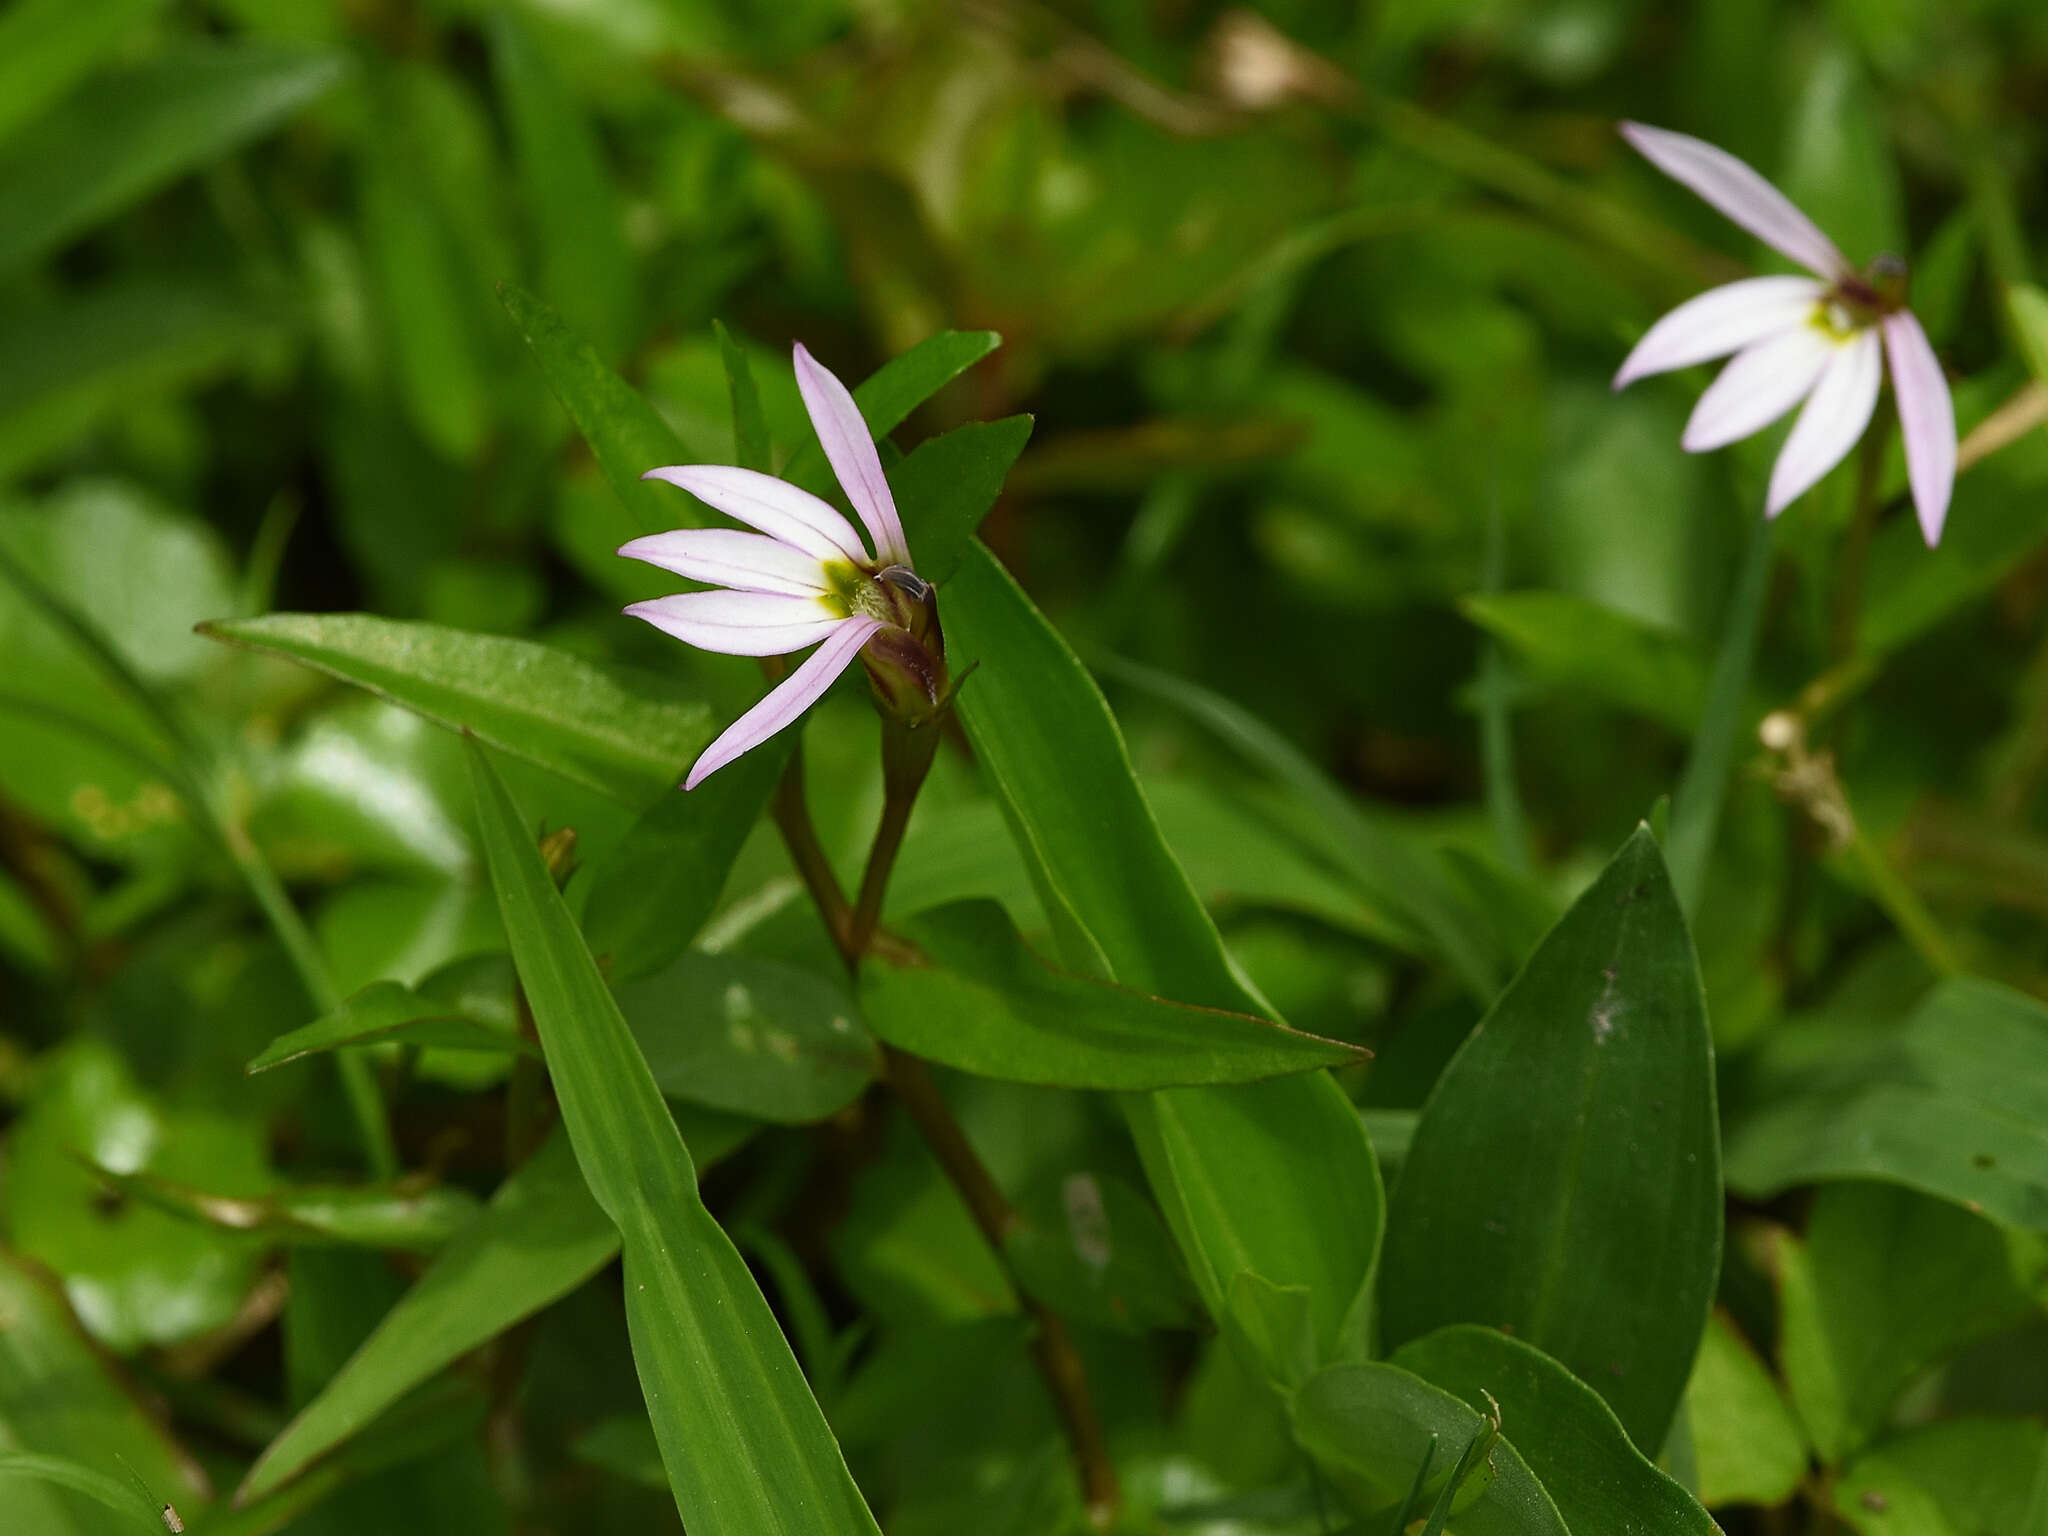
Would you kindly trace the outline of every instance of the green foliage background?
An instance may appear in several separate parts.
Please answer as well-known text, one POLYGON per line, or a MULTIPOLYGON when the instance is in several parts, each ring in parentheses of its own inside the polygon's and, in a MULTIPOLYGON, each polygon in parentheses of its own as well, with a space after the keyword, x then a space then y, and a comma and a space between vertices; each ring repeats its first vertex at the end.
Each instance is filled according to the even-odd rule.
MULTIPOLYGON (((648 1401, 731 1400, 792 1462, 708 1476, 691 1530, 863 1529, 1043 1533, 1085 1519, 1018 1291, 1067 1320, 1139 1531, 1649 1531, 1853 1529, 1865 1536, 2048 1536, 2048 411, 2048 298, 2039 290, 2048 15, 2034 0, 1265 0, 13 0, 0 26, 0 1534, 143 1529, 170 1500, 195 1532, 671 1530, 697 1433, 648 1401), (758 454, 729 379, 752 377, 771 463, 798 480, 821 470, 787 362, 796 338, 853 384, 910 353, 865 393, 958 654, 983 663, 911 826, 886 915, 944 963, 846 979, 762 810, 782 759, 764 750, 680 804, 665 786, 762 687, 753 663, 685 650, 617 611, 676 585, 610 551, 691 513, 638 469, 758 454), (1857 260, 1900 251, 1970 439, 1942 547, 1921 546, 1892 441, 1860 515, 1854 460, 1761 531, 1772 435, 1699 459, 1677 448, 1703 370, 1609 392, 1629 343, 1672 303, 1773 259, 1625 151, 1620 117, 1705 136, 1770 174, 1857 260), (1020 1221, 999 1260, 878 1080, 885 1043, 921 1052, 1020 1221), (1660 1025, 1611 1059, 1565 1028, 1613 1001, 1660 1025), (787 1526, 707 1513, 749 1480, 787 1497, 787 1526), (569 826, 578 866, 556 902, 530 834, 569 826), (547 1132, 536 1029, 573 1146, 547 1132)), ((809 800, 827 858, 853 884, 883 797, 872 708, 849 684, 804 731, 809 800)))

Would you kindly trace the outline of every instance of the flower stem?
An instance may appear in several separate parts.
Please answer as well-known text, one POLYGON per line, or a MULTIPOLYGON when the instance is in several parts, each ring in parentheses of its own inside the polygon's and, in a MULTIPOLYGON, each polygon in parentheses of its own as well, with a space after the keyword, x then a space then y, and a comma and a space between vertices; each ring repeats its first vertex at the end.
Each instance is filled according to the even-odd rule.
MULTIPOLYGON (((884 1083, 914 1124, 985 1238, 1034 1327, 1030 1351, 1052 1397, 1070 1447, 1091 1524, 1106 1529, 1121 1503, 1114 1463, 1108 1455, 1083 1364, 1063 1321, 1018 1282, 1005 1242, 1022 1220, 979 1157, 921 1059, 884 1044, 884 1083)), ((940 736, 935 722, 915 729, 884 722, 885 803, 855 904, 850 907, 817 837, 804 800, 801 742, 793 752, 772 803, 772 813, 798 872, 812 896, 850 974, 875 943, 885 891, 914 804, 931 765, 940 736)))

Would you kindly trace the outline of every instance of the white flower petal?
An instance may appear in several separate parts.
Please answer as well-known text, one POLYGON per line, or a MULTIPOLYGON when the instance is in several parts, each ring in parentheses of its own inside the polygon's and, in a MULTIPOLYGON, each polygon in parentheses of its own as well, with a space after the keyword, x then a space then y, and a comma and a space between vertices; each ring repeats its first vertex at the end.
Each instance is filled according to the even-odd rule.
POLYGON ((1746 279, 1709 290, 1664 315, 1642 337, 1615 376, 1613 388, 1620 389, 1639 378, 1677 369, 1731 354, 1767 336, 1805 322, 1827 289, 1816 279, 1793 276, 1766 276, 1746 279))
POLYGON ((1887 317, 1883 323, 1894 393, 1905 449, 1909 482, 1925 540, 1931 548, 1939 542, 1950 500, 1956 468, 1957 444, 1953 404, 1942 369, 1922 328, 1910 311, 1900 310, 1887 317))
POLYGON ((1774 517, 1843 459, 1865 431, 1872 416, 1882 380, 1882 345, 1875 329, 1865 329, 1837 349, 1811 393, 1774 466, 1766 506, 1767 515, 1774 517))
POLYGON ((744 591, 809 596, 829 590, 821 559, 768 536, 727 529, 684 529, 638 538, 618 548, 618 555, 644 561, 691 579, 744 591))
POLYGON ((1781 192, 1754 169, 1730 153, 1692 136, 1625 121, 1619 130, 1636 149, 1667 175, 1682 183, 1731 220, 1793 260, 1831 281, 1849 274, 1852 268, 1829 238, 1781 192))
POLYGON ((882 623, 867 615, 839 620, 822 645, 758 703, 723 732, 696 761, 685 780, 684 790, 693 789, 707 776, 793 723, 855 659, 861 647, 882 623))
POLYGON ((794 347, 794 366, 798 386, 822 448, 850 502, 871 535, 879 564, 911 564, 902 526, 872 436, 850 392, 837 377, 817 362, 800 342, 794 347))
POLYGON ((642 479, 657 479, 678 486, 715 509, 822 560, 849 560, 863 565, 869 560, 857 532, 848 521, 826 502, 790 484, 759 472, 731 466, 669 466, 647 470, 642 479))
POLYGON ((1808 394, 1841 343, 1817 326, 1803 325, 1752 345, 1726 365, 1698 402, 1682 436, 1682 446, 1693 453, 1715 449, 1752 435, 1783 415, 1808 394))
POLYGON ((668 596, 629 605, 623 612, 647 621, 676 638, 701 649, 725 654, 759 656, 783 654, 817 642, 846 620, 845 613, 835 613, 817 598, 719 590, 668 596))

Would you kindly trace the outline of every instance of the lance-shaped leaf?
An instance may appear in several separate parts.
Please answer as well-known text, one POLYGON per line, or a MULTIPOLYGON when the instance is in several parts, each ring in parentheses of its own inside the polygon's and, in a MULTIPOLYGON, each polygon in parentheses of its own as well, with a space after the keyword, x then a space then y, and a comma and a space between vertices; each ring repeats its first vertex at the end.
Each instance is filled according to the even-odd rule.
POLYGON ((470 1223, 478 1213, 475 1199, 459 1187, 433 1185, 305 1186, 283 1188, 261 1196, 226 1195, 144 1173, 123 1174, 95 1164, 93 1170, 114 1192, 223 1230, 253 1233, 285 1243, 326 1243, 408 1250, 436 1249, 470 1223))
POLYGON ((655 1082, 496 770, 473 740, 471 753, 481 835, 511 947, 538 1029, 570 1141, 591 1193, 619 1230, 625 1261, 625 1304, 635 1361, 679 1511, 689 1529, 704 1536, 833 1536, 878 1530, 766 1301, 736 1249, 702 1204, 692 1162, 655 1082))
POLYGON ((922 954, 899 963, 870 963, 861 977, 862 1009, 882 1039, 913 1054, 983 1076, 1052 1086, 1137 1090, 1196 1084, 1244 1082, 1358 1060, 1360 1048, 1289 1029, 1253 1014, 1174 1003, 1135 990, 1050 969, 1030 952, 998 903, 974 899, 941 907, 898 925, 922 954))
POLYGON ((614 664, 598 664, 542 644, 363 614, 271 614, 261 618, 203 624, 202 632, 231 643, 279 654, 362 688, 629 805, 642 807, 672 785, 713 734, 711 710, 660 675, 614 664))
POLYGON ((1508 1329, 1556 1358, 1603 1394, 1639 1448, 1660 1448, 1697 1349, 1718 1272, 1721 1204, 1713 1072, 1702 991, 1690 939, 1654 839, 1641 827, 1551 932, 1445 1070, 1426 1104, 1392 1198, 1381 1290, 1384 1336, 1395 1346, 1449 1323, 1475 1322, 1508 1329))
MULTIPOLYGON (((1268 1012, 1229 960, 1213 923, 1158 832, 1107 704, 1078 659, 983 546, 974 544, 946 590, 946 624, 956 676, 977 660, 981 667, 960 694, 959 711, 1040 895, 1067 966, 1177 1001, 1247 1013, 1268 1012)), ((1224 1088, 1175 1088, 1124 1101, 1150 1183, 1213 1318, 1227 1316, 1232 1279, 1246 1269, 1277 1287, 1302 1286, 1309 1294, 1316 1340, 1326 1360, 1356 1340, 1383 1219, 1378 1171, 1357 1113, 1331 1077, 1319 1072, 1224 1088)))
POLYGON ((947 583, 965 557, 976 529, 995 503, 1006 478, 1029 439, 1034 418, 1019 415, 988 423, 971 423, 922 443, 888 473, 919 573, 933 583, 947 583))
POLYGON ((465 1016, 440 999, 422 996, 399 982, 384 980, 370 985, 345 1000, 332 1014, 279 1036, 250 1062, 245 1070, 251 1075, 317 1054, 349 1046, 385 1043, 427 1048, 539 1055, 531 1043, 479 1020, 465 1016))
POLYGON ((1503 1434, 1538 1477, 1574 1536, 1635 1536, 1650 1530, 1661 1536, 1718 1536, 1718 1527, 1696 1500, 1638 1451, 1601 1397, 1543 1352, 1490 1328, 1456 1324, 1411 1342, 1395 1353, 1391 1362, 1450 1392, 1481 1414, 1498 1405, 1503 1434))

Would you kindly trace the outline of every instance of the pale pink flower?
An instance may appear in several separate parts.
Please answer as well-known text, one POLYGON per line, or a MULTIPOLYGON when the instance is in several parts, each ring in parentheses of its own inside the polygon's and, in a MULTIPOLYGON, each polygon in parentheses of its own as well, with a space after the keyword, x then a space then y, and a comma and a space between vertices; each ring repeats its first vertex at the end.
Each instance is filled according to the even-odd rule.
POLYGON ((897 510, 872 437, 848 389, 799 343, 793 351, 797 383, 825 455, 874 544, 872 555, 852 525, 832 506, 807 491, 763 473, 731 466, 673 466, 651 469, 641 478, 667 481, 756 531, 685 529, 634 539, 617 551, 712 587, 633 604, 624 609, 692 646, 729 655, 782 655, 816 644, 817 649, 714 741, 695 762, 683 786, 686 790, 797 720, 879 634, 915 651, 912 614, 929 604, 932 589, 915 574, 897 510))
POLYGON ((1942 370, 1919 323, 1903 303, 1905 268, 1894 258, 1880 258, 1859 274, 1811 220, 1755 170, 1728 152, 1688 135, 1628 122, 1620 131, 1654 165, 1814 276, 1768 276, 1745 279, 1710 290, 1662 317, 1633 349, 1613 381, 1617 390, 1642 377, 1736 354, 1698 401, 1681 439, 1686 451, 1707 451, 1749 436, 1806 402, 1772 469, 1766 511, 1774 517, 1844 458, 1871 422, 1888 358, 1912 496, 1927 544, 1938 543, 1952 491, 1957 445, 1952 402, 1942 370))

